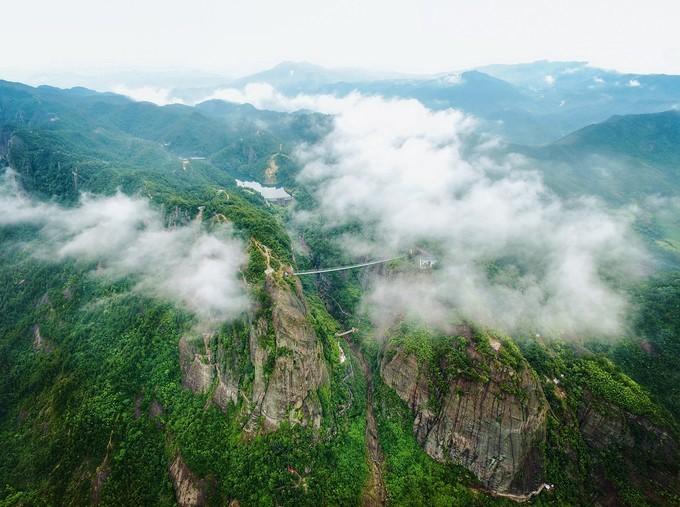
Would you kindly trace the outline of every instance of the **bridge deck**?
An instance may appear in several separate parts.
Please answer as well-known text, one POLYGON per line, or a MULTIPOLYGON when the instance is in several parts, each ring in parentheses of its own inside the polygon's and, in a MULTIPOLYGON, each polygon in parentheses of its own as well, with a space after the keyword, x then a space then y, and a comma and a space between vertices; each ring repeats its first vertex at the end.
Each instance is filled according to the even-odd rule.
POLYGON ((293 274, 297 276, 315 274, 326 273, 346 270, 380 264, 403 258, 407 256, 400 256, 396 257, 357 264, 330 268, 324 268, 313 270, 294 272, 293 274))

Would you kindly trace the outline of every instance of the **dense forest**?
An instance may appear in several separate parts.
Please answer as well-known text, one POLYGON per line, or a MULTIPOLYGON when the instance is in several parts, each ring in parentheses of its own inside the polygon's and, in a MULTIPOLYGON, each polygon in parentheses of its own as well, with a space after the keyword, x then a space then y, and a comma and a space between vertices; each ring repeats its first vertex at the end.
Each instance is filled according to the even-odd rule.
MULTIPOLYGON (((623 334, 611 340, 586 335, 572 340, 507 334, 464 321, 448 333, 405 319, 393 323, 381 340, 361 300, 368 276, 388 277, 415 269, 408 261, 395 261, 371 270, 333 273, 296 279, 293 270, 347 264, 353 260, 335 248, 334 240, 360 224, 329 227, 318 219, 301 224, 291 220, 291 209, 235 184, 237 177, 285 187, 300 210, 315 208, 314 194, 294 177, 300 168, 293 154, 297 144, 318 142, 332 126, 332 118, 313 112, 277 113, 213 100, 194 107, 175 105, 161 107, 84 89, 62 90, 0 82, 0 164, 12 173, 30 200, 76 210, 85 194, 112 196, 119 192, 147 200, 169 230, 195 224, 208 234, 226 226, 248 255, 239 275, 253 306, 209 332, 200 332, 200 318, 176 302, 139 291, 135 273, 113 277, 99 274, 98 261, 34 255, 34 241, 42 233, 36 224, 0 220, 0 424, 0 505, 357 505, 382 488, 389 505, 513 505, 518 498, 534 505, 680 505, 680 375, 676 365, 680 344, 680 277, 674 253, 652 278, 624 287, 633 303, 623 334), (503 436, 517 446, 501 464, 465 454, 454 460, 443 451, 453 408, 468 399, 473 406, 469 425, 480 442, 503 436), (375 417, 377 454, 367 447, 375 417), (523 431, 505 430, 521 419, 523 431), (286 377, 303 379, 291 387, 286 377), (410 380, 398 375, 413 371, 410 380)), ((656 228, 644 238, 654 245, 656 228)))

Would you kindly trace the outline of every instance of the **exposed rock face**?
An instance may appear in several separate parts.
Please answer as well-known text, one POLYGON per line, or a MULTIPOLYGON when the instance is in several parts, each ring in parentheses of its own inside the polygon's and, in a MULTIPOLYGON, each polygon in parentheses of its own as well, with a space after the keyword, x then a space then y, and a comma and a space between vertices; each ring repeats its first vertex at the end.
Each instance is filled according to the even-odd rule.
POLYGON ((599 449, 603 449, 611 445, 622 445, 628 447, 634 446, 634 440, 627 423, 625 413, 617 407, 607 403, 597 407, 593 404, 592 399, 581 406, 579 412, 579 427, 585 441, 592 447, 599 449))
POLYGON ((99 505, 101 498, 101 494, 106 481, 111 473, 111 469, 109 461, 109 453, 110 449, 107 449, 107 452, 103 461, 97 468, 91 483, 90 500, 90 505, 99 505))
POLYGON ((322 415, 321 405, 316 390, 329 379, 323 355, 322 347, 308 318, 308 312, 299 280, 277 281, 273 273, 266 273, 265 288, 271 300, 271 319, 260 318, 252 328, 250 341, 251 355, 255 368, 255 375, 252 398, 255 403, 254 416, 262 416, 265 430, 275 429, 285 420, 295 423, 309 424, 315 427, 320 426, 322 415), (275 349, 265 347, 263 343, 265 337, 273 334, 275 349), (268 376, 265 366, 274 363, 268 376))
MULTIPOLYGON (((254 376, 250 401, 250 418, 248 429, 259 429, 260 416, 263 429, 267 431, 275 429, 284 421, 319 427, 322 419, 322 412, 317 393, 318 388, 329 379, 321 345, 310 322, 300 283, 292 278, 284 279, 269 269, 265 278, 264 288, 270 301, 269 311, 256 319, 250 327, 249 345, 251 362, 254 367, 254 376)), ((179 343, 180 359, 184 386, 197 393, 212 393, 212 401, 225 410, 230 403, 237 403, 239 396, 248 396, 239 390, 244 368, 233 356, 233 352, 217 342, 212 335, 206 334, 200 339, 182 338, 179 343)))
MULTIPOLYGON (((637 454, 644 453, 654 457, 659 463, 678 463, 680 459, 680 445, 670 431, 653 423, 647 418, 630 413, 610 403, 594 398, 590 393, 586 393, 578 412, 579 427, 585 441, 591 447, 602 450, 608 447, 617 447, 625 452, 637 454)), ((680 477, 676 477, 669 482, 674 484, 676 490, 680 490, 680 477)), ((657 480, 661 473, 657 470, 657 480)))
POLYGON ((238 398, 240 376, 237 368, 228 368, 225 359, 226 352, 223 347, 212 345, 213 334, 204 334, 201 340, 191 340, 186 337, 182 337, 179 344, 180 356, 180 363, 183 375, 183 385, 196 393, 206 393, 211 390, 215 381, 217 382, 212 397, 213 401, 225 411, 229 402, 236 403, 238 398))
POLYGON ((110 438, 107 447, 106 453, 101 463, 97 468, 91 482, 90 497, 90 505, 99 505, 103 488, 111 472, 110 457, 113 447, 111 437, 110 438))
MULTIPOLYGON (((444 396, 438 399, 427 373, 428 365, 420 363, 415 356, 388 344, 381 367, 381 374, 387 385, 391 386, 415 413, 414 428, 415 436, 426 452, 436 460, 458 463, 472 471, 489 490, 518 500, 525 499, 542 487, 544 476, 542 448, 546 432, 546 420, 548 405, 535 374, 523 359, 519 368, 506 365, 497 358, 502 349, 495 340, 485 355, 478 352, 470 339, 466 352, 473 363, 486 365, 489 379, 473 379, 459 374, 450 378, 444 396)), ((471 335, 468 329, 464 334, 471 335)))
POLYGON ((207 492, 207 486, 205 481, 198 479, 182 460, 181 456, 178 455, 170 466, 169 472, 173 483, 177 504, 181 507, 198 507, 206 504, 207 492))
POLYGON ((52 351, 52 346, 50 342, 45 338, 41 334, 40 327, 37 323, 33 327, 33 341, 32 343, 34 352, 43 352, 48 353, 52 351))
MULTIPOLYGON (((680 444, 671 430, 653 422, 649 418, 631 413, 613 404, 598 398, 586 390, 577 412, 578 422, 583 439, 588 446, 603 454, 593 453, 601 460, 611 460, 615 455, 618 469, 625 474, 627 482, 644 491, 651 504, 664 506, 668 501, 668 493, 680 496, 680 444)), ((620 505, 622 502, 617 491, 612 490, 602 462, 593 466, 591 481, 595 482, 599 505, 620 505)))
POLYGON ((180 362, 183 374, 183 385, 194 392, 199 393, 205 393, 210 389, 215 373, 215 369, 214 359, 210 345, 210 335, 204 335, 201 343, 195 341, 191 341, 186 337, 182 337, 179 342, 180 362))

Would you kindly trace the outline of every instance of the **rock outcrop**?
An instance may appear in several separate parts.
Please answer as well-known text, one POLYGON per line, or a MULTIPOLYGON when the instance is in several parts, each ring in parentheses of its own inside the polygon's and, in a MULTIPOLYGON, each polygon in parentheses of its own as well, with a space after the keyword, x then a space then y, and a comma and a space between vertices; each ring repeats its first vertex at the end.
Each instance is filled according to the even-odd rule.
POLYGON ((180 361, 182 372, 182 381, 184 386, 196 393, 206 393, 212 390, 215 382, 217 383, 212 392, 212 400, 225 411, 230 402, 235 404, 238 400, 240 375, 237 367, 232 367, 225 358, 228 353, 222 345, 214 342, 214 334, 204 334, 200 340, 192 340, 187 337, 182 337, 179 343, 180 361))
POLYGON ((110 438, 107 447, 106 453, 101 463, 97 468, 91 481, 90 498, 90 505, 95 506, 100 504, 102 491, 107 480, 111 473, 110 455, 113 448, 111 436, 110 438))
POLYGON ((602 449, 612 446, 634 449, 655 454, 665 454, 661 461, 672 461, 677 458, 680 448, 674 438, 668 430, 652 423, 648 418, 630 413, 615 405, 596 398, 590 393, 586 392, 578 411, 579 427, 585 441, 591 448, 602 449))
POLYGON ((33 327, 33 340, 32 344, 34 352, 41 352, 48 353, 52 351, 53 347, 49 340, 42 336, 39 324, 35 324, 33 327))
POLYGON ((205 481, 198 478, 195 475, 187 466, 178 454, 168 470, 174 487, 177 504, 181 507, 198 507, 206 505, 207 495, 207 485, 205 481))
MULTIPOLYGON (((418 360, 417 356, 396 345, 387 343, 381 366, 381 375, 387 385, 391 386, 415 413, 414 432, 418 441, 429 455, 439 461, 461 464, 473 472, 488 491, 518 500, 525 499, 541 489, 544 479, 544 460, 542 449, 546 433, 547 402, 535 373, 520 356, 510 364, 502 358, 503 348, 513 346, 494 339, 480 352, 469 328, 461 327, 457 334, 463 335, 464 351, 470 363, 483 368, 484 375, 477 377, 455 372, 444 380, 445 386, 436 389, 428 372, 431 365, 418 360)), ((447 360, 445 356, 439 360, 445 368, 447 360)))
POLYGON ((271 318, 260 317, 252 327, 250 340, 251 356, 255 369, 252 398, 255 404, 253 416, 262 418, 264 430, 276 429, 282 421, 286 421, 320 427, 322 412, 317 390, 329 379, 321 344, 309 320, 308 312, 299 280, 292 278, 281 280, 272 272, 266 274, 265 290, 271 301, 271 318))
POLYGON ((322 419, 322 408, 316 391, 329 380, 321 344, 311 323, 299 280, 270 268, 266 270, 263 288, 266 298, 266 308, 261 308, 249 326, 249 360, 254 370, 251 393, 241 389, 246 366, 236 353, 210 333, 198 338, 183 337, 179 342, 180 362, 184 386, 196 393, 211 393, 211 401, 226 410, 230 403, 237 403, 240 397, 248 402, 244 408, 249 418, 246 428, 252 431, 261 429, 268 431, 276 429, 283 421, 319 427, 322 419))
POLYGON ((620 465, 622 469, 627 468, 635 472, 628 478, 632 482, 639 481, 645 477, 658 485, 663 485, 676 495, 680 495, 680 445, 671 430, 653 422, 650 418, 630 413, 622 408, 598 398, 586 391, 578 410, 578 424, 584 440, 589 447, 599 451, 616 450, 619 454, 619 460, 629 462, 629 467, 620 465), (643 462, 647 464, 644 469, 638 465, 643 462))

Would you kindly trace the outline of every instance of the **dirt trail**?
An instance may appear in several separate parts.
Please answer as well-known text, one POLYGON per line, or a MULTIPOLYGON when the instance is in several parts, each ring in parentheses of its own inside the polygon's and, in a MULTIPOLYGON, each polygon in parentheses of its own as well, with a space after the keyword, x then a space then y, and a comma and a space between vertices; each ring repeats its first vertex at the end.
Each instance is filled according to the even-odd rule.
POLYGON ((373 411, 373 374, 360 349, 351 339, 346 339, 352 351, 357 358, 364 373, 366 380, 367 399, 366 414, 367 423, 366 428, 366 443, 368 454, 368 461, 370 470, 370 474, 362 495, 362 507, 382 506, 386 505, 387 495, 382 475, 383 457, 380 448, 375 417, 373 411))

